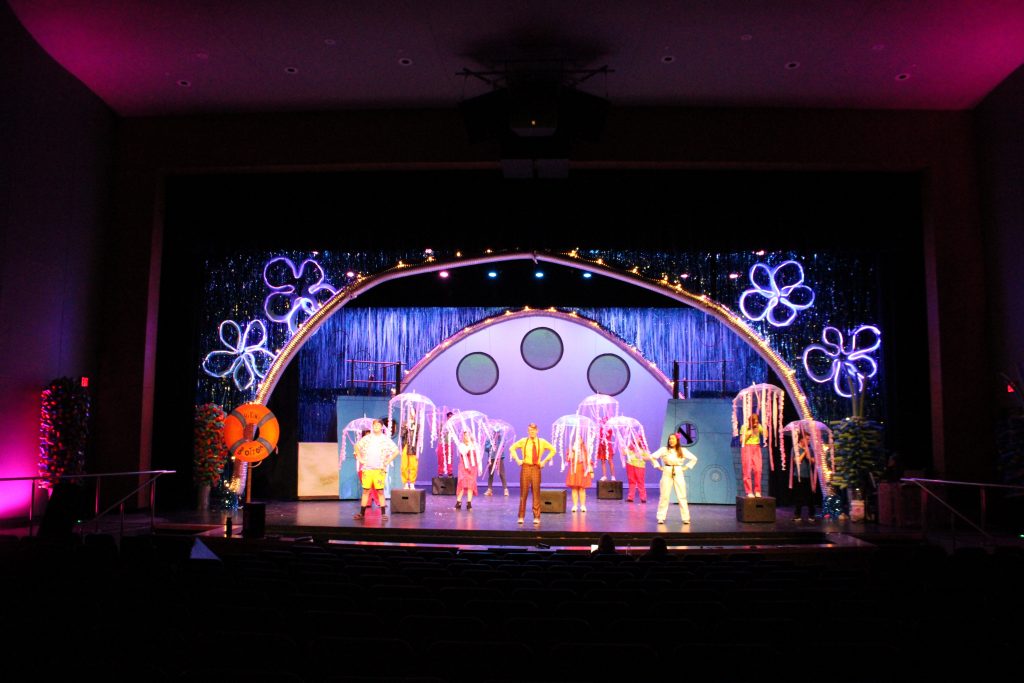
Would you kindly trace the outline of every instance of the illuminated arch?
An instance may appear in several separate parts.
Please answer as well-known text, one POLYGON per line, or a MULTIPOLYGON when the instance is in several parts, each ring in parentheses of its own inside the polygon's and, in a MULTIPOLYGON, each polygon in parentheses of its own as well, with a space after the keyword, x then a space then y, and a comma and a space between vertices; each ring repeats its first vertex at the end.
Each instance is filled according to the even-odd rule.
POLYGON ((800 419, 813 419, 807 398, 796 378, 796 373, 744 319, 726 306, 715 301, 703 294, 695 294, 685 289, 678 281, 672 283, 667 279, 653 280, 640 275, 638 268, 626 271, 608 266, 600 259, 593 261, 578 256, 576 251, 560 254, 533 252, 495 253, 443 261, 429 259, 421 264, 411 265, 401 262, 386 270, 368 276, 360 275, 350 284, 336 293, 303 324, 277 355, 259 388, 255 402, 265 404, 284 370, 305 343, 332 314, 363 293, 392 280, 417 275, 501 262, 529 260, 538 263, 551 263, 597 274, 640 287, 695 308, 717 319, 747 342, 779 377, 795 406, 800 419))

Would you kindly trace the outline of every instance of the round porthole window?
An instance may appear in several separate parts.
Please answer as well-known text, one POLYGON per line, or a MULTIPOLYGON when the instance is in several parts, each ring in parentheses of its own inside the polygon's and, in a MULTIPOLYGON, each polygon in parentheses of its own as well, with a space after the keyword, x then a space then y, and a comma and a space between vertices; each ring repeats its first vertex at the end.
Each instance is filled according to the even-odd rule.
POLYGON ((681 422, 676 429, 676 433, 678 436, 681 447, 690 447, 697 443, 699 436, 699 431, 696 424, 688 422, 681 422))
POLYGON ((468 393, 476 395, 485 394, 492 390, 498 381, 499 375, 498 367, 495 361, 490 355, 480 352, 475 352, 466 355, 460 360, 456 371, 457 381, 460 387, 468 393))
POLYGON ((618 356, 613 354, 602 354, 593 359, 587 371, 587 379, 594 392, 614 396, 625 390, 630 380, 630 371, 626 362, 618 356))
POLYGON ((527 365, 538 370, 547 370, 558 364, 562 357, 564 348, 561 338, 554 330, 544 327, 539 327, 528 332, 523 338, 521 344, 521 356, 527 365))

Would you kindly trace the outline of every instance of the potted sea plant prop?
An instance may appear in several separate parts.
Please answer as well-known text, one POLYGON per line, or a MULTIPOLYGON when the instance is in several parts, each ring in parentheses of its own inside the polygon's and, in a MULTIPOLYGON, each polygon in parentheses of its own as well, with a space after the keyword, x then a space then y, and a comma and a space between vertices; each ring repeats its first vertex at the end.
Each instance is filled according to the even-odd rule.
POLYGON ((881 475, 884 463, 883 425, 864 416, 864 400, 868 381, 876 376, 878 367, 872 355, 879 349, 881 342, 880 330, 876 326, 862 325, 850 333, 849 343, 845 342, 841 331, 833 327, 825 327, 822 336, 822 344, 813 344, 804 349, 803 360, 809 377, 818 383, 831 382, 837 395, 850 399, 850 416, 830 423, 834 437, 834 456, 835 468, 832 473, 823 509, 827 516, 841 518, 844 513, 841 498, 836 492, 843 489, 847 492, 851 519, 861 521, 864 517, 865 492, 874 488, 874 480, 881 475))
POLYGON ((91 401, 87 386, 83 386, 83 380, 62 377, 54 380, 41 391, 39 460, 38 465, 39 475, 43 478, 38 486, 51 490, 58 484, 61 477, 84 473, 89 430, 89 421, 91 401))
POLYGON ((209 505, 211 488, 219 483, 228 458, 228 451, 224 443, 222 433, 226 412, 218 405, 209 403, 196 406, 193 437, 193 477, 198 490, 197 497, 198 509, 203 510, 209 509, 209 505))

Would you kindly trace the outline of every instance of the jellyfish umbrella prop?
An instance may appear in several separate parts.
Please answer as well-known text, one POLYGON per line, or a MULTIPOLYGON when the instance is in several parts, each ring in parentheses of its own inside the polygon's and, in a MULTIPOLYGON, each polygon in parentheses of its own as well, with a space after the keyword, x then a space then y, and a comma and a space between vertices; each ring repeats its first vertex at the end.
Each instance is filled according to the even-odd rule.
POLYGON ((626 455, 627 451, 638 449, 644 452, 648 452, 648 446, 644 428, 636 418, 619 415, 607 419, 605 426, 617 448, 623 467, 627 460, 626 455))
POLYGON ((484 469, 480 465, 483 446, 489 437, 489 418, 483 412, 472 410, 454 412, 445 425, 446 435, 455 446, 464 462, 472 466, 473 456, 469 454, 474 452, 478 473, 482 473, 484 469), (468 433, 472 444, 476 448, 465 452, 461 446, 464 433, 468 433))
POLYGON ((598 434, 598 427, 594 420, 586 416, 578 414, 561 416, 552 424, 551 433, 551 441, 561 459, 561 470, 565 470, 569 463, 567 457, 571 452, 578 456, 580 451, 579 445, 589 460, 594 450, 598 434))
POLYGON ((596 423, 598 430, 597 443, 596 447, 599 456, 606 457, 611 461, 612 448, 614 441, 613 435, 606 425, 607 419, 619 415, 619 401, 611 396, 603 394, 594 394, 584 398, 577 407, 577 414, 588 417, 596 423))
POLYGON ((340 449, 339 466, 346 460, 347 454, 347 447, 350 442, 353 447, 357 443, 364 433, 372 430, 373 419, 368 417, 363 417, 354 419, 345 425, 339 438, 340 449))
POLYGON ((785 467, 785 456, 782 440, 782 424, 785 396, 784 390, 774 384, 754 384, 740 391, 732 401, 732 436, 739 437, 738 409, 742 409, 742 424, 746 425, 751 413, 758 413, 760 421, 765 430, 770 470, 774 470, 774 462, 771 456, 773 443, 779 453, 780 461, 785 467))
POLYGON ((407 392, 395 395, 389 402, 389 410, 388 415, 390 424, 396 424, 393 420, 397 415, 398 435, 398 446, 400 450, 406 445, 403 441, 407 439, 411 440, 414 449, 409 452, 422 454, 426 435, 429 431, 432 445, 436 432, 437 409, 433 402, 426 396, 413 392, 407 392), (412 421, 416 426, 414 430, 405 429, 412 421))
POLYGON ((489 447, 490 459, 490 470, 489 474, 493 474, 495 469, 498 465, 500 458, 504 455, 505 451, 516 439, 516 435, 514 427, 508 422, 500 419, 493 418, 488 420, 487 427, 487 439, 485 442, 485 448, 489 447))
MULTIPOLYGON (((813 491, 818 478, 821 482, 823 490, 827 489, 830 485, 831 475, 834 470, 834 449, 833 432, 827 425, 819 421, 809 420, 799 420, 788 423, 782 430, 784 434, 789 434, 792 441, 792 450, 794 458, 797 452, 798 441, 801 433, 809 435, 809 445, 817 474, 811 481, 813 491)), ((789 484, 792 489, 793 473, 794 467, 790 470, 789 484)))
POLYGON ((599 424, 608 418, 619 415, 619 402, 614 397, 603 394, 595 394, 586 397, 580 403, 577 408, 577 414, 585 416, 599 424))

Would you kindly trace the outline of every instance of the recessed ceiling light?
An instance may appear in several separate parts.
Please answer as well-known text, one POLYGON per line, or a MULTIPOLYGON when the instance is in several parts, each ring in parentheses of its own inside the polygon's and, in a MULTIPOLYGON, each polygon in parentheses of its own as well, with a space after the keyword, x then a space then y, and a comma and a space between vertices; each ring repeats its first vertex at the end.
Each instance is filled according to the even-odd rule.
POLYGON ((535 278, 540 279, 544 278, 544 272, 542 271, 536 271, 534 275, 535 275, 535 278))
POLYGON ((413 60, 407 57, 403 57, 398 59, 398 63, 402 66, 410 66, 413 64, 413 60))
POLYGON ((797 61, 793 61, 786 63, 785 68, 788 70, 793 70, 798 69, 801 65, 801 63, 797 61))
POLYGON ((323 40, 324 44, 329 45, 333 45, 337 44, 335 39, 328 38, 323 40))
POLYGON ((664 55, 661 59, 662 63, 669 64, 675 61, 675 57, 671 55, 664 55))
POLYGON ((498 274, 496 271, 489 271, 487 274, 488 277, 492 279, 497 278, 498 274))
POLYGON ((291 66, 284 68, 284 71, 289 74, 294 74, 298 73, 299 69, 295 67, 291 66))
POLYGON ((589 272, 584 272, 582 276, 585 279, 590 279, 592 276, 593 275, 589 272))
POLYGON ((443 279, 447 279, 449 276, 449 272, 445 270, 443 270, 439 272, 439 277, 443 279))
POLYGON ((192 85, 190 81, 183 79, 177 81, 177 85, 181 87, 187 88, 192 86, 190 85, 192 85))
POLYGON ((905 73, 903 73, 898 74, 895 78, 895 80, 900 81, 904 81, 909 79, 911 74, 903 72, 905 73))

